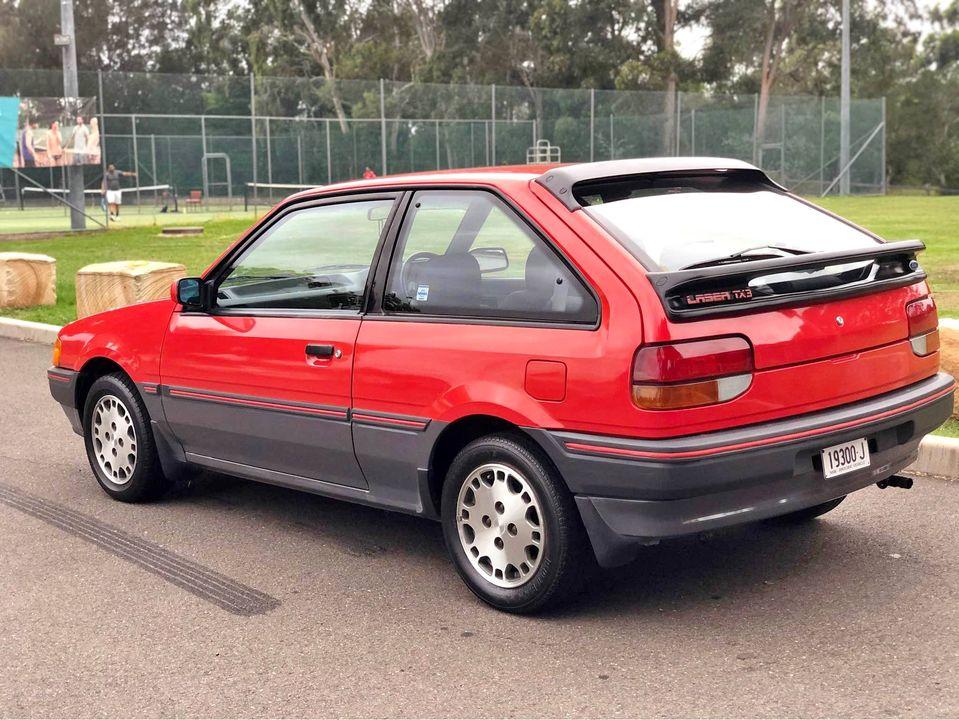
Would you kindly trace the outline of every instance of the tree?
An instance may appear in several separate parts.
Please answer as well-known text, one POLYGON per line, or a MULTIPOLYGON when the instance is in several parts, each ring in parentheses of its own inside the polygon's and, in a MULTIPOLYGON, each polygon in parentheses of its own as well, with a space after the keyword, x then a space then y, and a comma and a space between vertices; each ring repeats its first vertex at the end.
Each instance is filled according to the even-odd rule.
POLYGON ((168 49, 158 60, 159 72, 215 74, 248 74, 250 67, 248 60, 249 49, 241 28, 242 16, 239 6, 224 3, 219 0, 181 0, 182 26, 183 30, 179 37, 180 42, 168 49))
POLYGON ((675 38, 679 0, 654 0, 653 5, 656 14, 659 63, 665 67, 665 92, 664 101, 663 146, 664 154, 670 148, 672 139, 675 132, 676 114, 676 95, 677 83, 675 38))
MULTIPOLYGON (((159 59, 179 42, 178 29, 184 25, 179 0, 75 0, 74 12, 79 67, 89 69, 121 69, 131 71, 157 71, 159 59)), ((0 67, 13 68, 61 69, 61 52, 53 43, 53 36, 60 30, 60 9, 58 0, 0 0, 0 67)))
POLYGON ((420 44, 424 61, 429 62, 438 49, 442 46, 444 29, 439 19, 445 6, 444 0, 401 0, 401 5, 409 11, 413 20, 413 26, 420 44))
POLYGON ((896 182, 934 185, 945 188, 959 188, 959 51, 959 1, 955 1, 943 11, 932 11, 933 29, 917 54, 912 69, 893 91, 889 101, 892 130, 889 144, 891 177, 896 182))
POLYGON ((700 8, 710 33, 704 52, 702 63, 705 78, 720 87, 745 89, 758 94, 754 140, 754 160, 758 164, 764 140, 769 99, 791 54, 804 56, 808 60, 818 46, 823 29, 830 27, 836 13, 830 4, 805 0, 720 0, 713 2, 701 2, 700 8))
POLYGON ((342 133, 348 133, 347 115, 341 90, 338 83, 338 62, 340 55, 353 44, 358 17, 361 13, 359 0, 251 0, 246 17, 246 25, 249 29, 251 57, 254 70, 262 74, 322 76, 342 133))

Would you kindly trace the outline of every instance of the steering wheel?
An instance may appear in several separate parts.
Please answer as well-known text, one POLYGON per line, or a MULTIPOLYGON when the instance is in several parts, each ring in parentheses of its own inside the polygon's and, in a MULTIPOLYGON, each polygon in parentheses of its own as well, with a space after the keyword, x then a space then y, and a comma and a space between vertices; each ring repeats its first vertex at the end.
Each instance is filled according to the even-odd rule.
POLYGON ((411 288, 410 284, 413 280, 413 271, 418 267, 435 258, 440 256, 436 253, 424 251, 415 253, 408 258, 403 265, 401 273, 401 284, 403 291, 407 297, 415 297, 416 288, 411 288))

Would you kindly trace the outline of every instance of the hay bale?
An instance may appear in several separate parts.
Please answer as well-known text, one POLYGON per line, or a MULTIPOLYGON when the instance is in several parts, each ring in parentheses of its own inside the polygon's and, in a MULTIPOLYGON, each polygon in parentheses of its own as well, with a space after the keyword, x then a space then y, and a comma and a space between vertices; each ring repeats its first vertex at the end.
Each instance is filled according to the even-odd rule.
MULTIPOLYGON (((940 326, 939 331, 940 335, 941 347, 940 357, 942 370, 949 373, 955 377, 959 377, 959 331, 950 327, 946 327, 940 326)), ((953 409, 953 416, 959 418, 959 395, 957 395, 953 409)))
POLYGON ((185 265, 151 261, 117 261, 88 265, 77 271, 76 284, 77 316, 81 318, 100 312, 142 302, 168 297, 171 283, 186 276, 185 265))
POLYGON ((0 307, 4 308, 43 305, 54 305, 56 301, 56 262, 54 258, 46 255, 14 252, 1 252, 0 257, 0 307))

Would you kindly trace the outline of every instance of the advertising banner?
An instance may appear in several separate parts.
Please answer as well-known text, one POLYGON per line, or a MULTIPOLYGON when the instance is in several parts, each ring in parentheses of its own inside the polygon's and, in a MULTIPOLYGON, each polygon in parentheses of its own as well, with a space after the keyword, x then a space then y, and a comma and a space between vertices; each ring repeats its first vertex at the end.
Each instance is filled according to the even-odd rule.
MULTIPOLYGON (((13 167, 22 168, 92 164, 97 165, 101 163, 101 139, 98 121, 94 115, 96 108, 96 98, 21 98, 19 100, 19 109, 14 148, 13 167)), ((0 118, 0 137, 2 137, 2 120, 0 118)), ((4 160, 0 154, 0 165, 4 160)))
POLYGON ((20 103, 18 97, 0 97, 0 168, 13 166, 18 123, 19 107, 20 103))

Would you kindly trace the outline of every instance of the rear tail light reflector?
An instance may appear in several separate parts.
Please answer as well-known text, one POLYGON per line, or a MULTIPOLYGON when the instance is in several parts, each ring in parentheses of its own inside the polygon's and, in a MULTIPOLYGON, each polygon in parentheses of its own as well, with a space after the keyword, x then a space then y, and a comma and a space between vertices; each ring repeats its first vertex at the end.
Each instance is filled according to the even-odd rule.
POLYGON ((940 339, 938 329, 924 335, 912 338, 910 340, 914 354, 921 356, 929 355, 940 349, 940 339))

